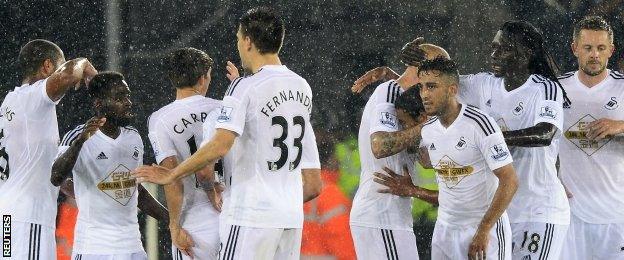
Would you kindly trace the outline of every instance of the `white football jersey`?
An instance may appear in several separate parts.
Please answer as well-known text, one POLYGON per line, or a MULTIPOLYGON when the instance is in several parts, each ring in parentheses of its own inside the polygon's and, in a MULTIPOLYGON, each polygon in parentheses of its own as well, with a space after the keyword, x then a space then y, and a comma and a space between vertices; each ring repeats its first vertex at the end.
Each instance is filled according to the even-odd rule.
POLYGON ((387 167, 398 174, 403 174, 403 165, 407 165, 413 173, 414 161, 409 161, 405 151, 380 159, 376 159, 372 152, 371 141, 371 135, 376 132, 393 132, 402 130, 397 117, 394 102, 404 92, 395 80, 391 80, 379 85, 368 100, 363 112, 359 129, 358 144, 361 166, 361 171, 358 189, 354 198, 350 215, 350 225, 397 230, 412 230, 413 222, 411 211, 412 199, 407 197, 403 197, 390 194, 384 194, 377 192, 385 186, 374 182, 374 172, 386 173, 382 167, 387 167))
MULTIPOLYGON (((175 156, 179 164, 195 153, 203 140, 202 124, 211 112, 220 110, 220 101, 198 95, 185 98, 174 101, 155 112, 150 116, 148 124, 150 140, 158 163, 171 156, 175 156)), ((217 221, 219 213, 212 207, 205 192, 194 174, 182 179, 184 195, 180 220, 182 227, 188 229, 194 229, 209 226, 215 226, 212 221, 217 221)))
MULTIPOLYGON (((115 140, 98 130, 83 144, 73 169, 74 190, 78 211, 73 250, 75 254, 121 254, 143 252, 137 214, 138 188, 134 178, 129 175, 131 171, 143 164, 143 157, 144 149, 142 140, 136 129, 129 127, 120 127, 120 134, 115 140)), ((59 148, 59 156, 67 150, 75 139, 83 132, 83 124, 66 134, 59 148)))
POLYGON ((423 125, 421 147, 427 147, 431 163, 435 170, 439 189, 439 204, 437 220, 447 225, 468 226, 478 225, 490 206, 498 185, 498 179, 492 172, 497 169, 513 162, 512 158, 501 131, 494 119, 475 107, 463 104, 459 114, 451 125, 445 128, 437 117, 433 117, 423 125))
POLYGON ((540 222, 565 225, 569 224, 570 216, 567 198, 562 184, 557 175, 556 163, 559 150, 560 137, 563 129, 563 92, 558 84, 538 75, 531 75, 523 85, 516 89, 508 92, 505 88, 503 78, 498 78, 488 72, 473 75, 461 76, 460 81, 460 96, 463 101, 470 102, 481 109, 493 118, 503 131, 525 129, 536 125, 542 122, 553 124, 558 130, 550 145, 542 147, 512 147, 511 152, 514 159, 514 166, 519 179, 519 187, 508 209, 509 218, 511 223, 527 222, 540 222))
POLYGON ((230 224, 235 225, 264 228, 303 228, 303 202, 302 169, 320 169, 319 157, 314 133, 310 120, 312 105, 312 95, 311 88, 305 80, 282 65, 265 65, 254 75, 234 80, 227 91, 215 128, 228 130, 238 134, 237 140, 240 144, 232 149, 233 164, 230 200, 227 219, 230 224))
POLYGON ((609 76, 599 84, 589 88, 579 81, 577 71, 561 76, 560 81, 572 102, 570 106, 564 108, 565 119, 563 128, 564 133, 561 139, 560 166, 560 173, 561 179, 573 196, 570 200, 571 212, 585 222, 597 224, 624 223, 624 137, 620 135, 600 140, 590 140, 586 138, 588 124, 598 119, 605 118, 616 120, 624 120, 624 106, 620 107, 620 102, 624 101, 624 74, 609 70, 609 76))
POLYGON ((58 188, 53 186, 50 181, 52 165, 58 151, 59 137, 56 109, 57 102, 52 101, 46 93, 47 79, 38 81, 30 85, 25 84, 8 93, 0 107, 1 121, 0 128, 0 150, 0 166, 2 170, 0 174, 0 214, 12 215, 13 221, 18 221, 38 224, 54 228, 56 220, 58 188))

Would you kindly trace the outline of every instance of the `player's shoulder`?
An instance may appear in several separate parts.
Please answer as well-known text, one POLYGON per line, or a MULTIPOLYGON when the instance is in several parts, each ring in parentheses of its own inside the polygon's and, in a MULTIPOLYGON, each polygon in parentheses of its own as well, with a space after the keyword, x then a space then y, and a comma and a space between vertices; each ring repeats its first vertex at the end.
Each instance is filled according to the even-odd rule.
POLYGON ((473 81, 482 81, 492 80, 496 80, 500 79, 496 77, 493 73, 489 72, 478 72, 480 73, 468 74, 460 75, 460 79, 465 79, 473 81))
POLYGON ((533 74, 530 79, 533 84, 537 85, 537 88, 533 88, 539 93, 543 93, 544 99, 553 101, 557 101, 558 97, 562 95, 562 90, 561 92, 562 87, 560 81, 551 79, 544 76, 543 75, 533 74))
POLYGON ((463 112, 460 116, 462 116, 467 125, 471 126, 476 132, 485 136, 489 136, 501 130, 497 126, 496 128, 496 123, 494 119, 486 113, 476 107, 469 105, 464 105, 466 106, 463 112))
POLYGON ((422 132, 423 134, 430 131, 434 127, 434 123, 435 123, 439 120, 437 116, 433 116, 423 123, 422 128, 422 132))
POLYGON ((60 146, 67 146, 71 145, 72 142, 77 139, 84 130, 85 126, 85 124, 81 124, 75 127, 71 130, 66 133, 61 141, 60 146))
POLYGON ((233 80, 232 80, 225 93, 224 97, 229 96, 240 96, 245 94, 250 88, 253 84, 258 82, 258 78, 253 76, 257 76, 256 75, 255 73, 254 75, 242 77, 239 77, 233 80))
POLYGON ((395 103, 400 94, 400 87, 398 83, 394 80, 390 80, 385 82, 378 85, 373 93, 373 97, 370 99, 374 99, 381 103, 385 102, 386 103, 395 103))
POLYGON ((572 79, 576 72, 577 71, 570 71, 565 73, 564 73, 557 77, 558 80, 560 81, 568 79, 572 79))
POLYGON ((134 126, 128 125, 129 126, 125 126, 121 127, 122 131, 125 135, 128 135, 134 138, 138 138, 141 139, 141 136, 139 132, 134 126))
POLYGON ((620 83, 620 84, 624 84, 624 73, 614 70, 610 70, 609 72, 609 76, 620 83))

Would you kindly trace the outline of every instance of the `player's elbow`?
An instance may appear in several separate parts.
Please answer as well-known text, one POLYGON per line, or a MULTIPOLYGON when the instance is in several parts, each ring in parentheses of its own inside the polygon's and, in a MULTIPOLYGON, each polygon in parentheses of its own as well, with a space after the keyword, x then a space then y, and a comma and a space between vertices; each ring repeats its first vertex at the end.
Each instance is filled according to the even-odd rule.
POLYGON ((373 134, 371 137, 371 150, 373 154, 373 155, 376 159, 380 159, 384 158, 388 156, 382 147, 382 137, 377 134, 373 134))
POLYGON ((63 180, 53 169, 52 174, 50 178, 50 181, 53 186, 58 187, 62 184, 63 180))

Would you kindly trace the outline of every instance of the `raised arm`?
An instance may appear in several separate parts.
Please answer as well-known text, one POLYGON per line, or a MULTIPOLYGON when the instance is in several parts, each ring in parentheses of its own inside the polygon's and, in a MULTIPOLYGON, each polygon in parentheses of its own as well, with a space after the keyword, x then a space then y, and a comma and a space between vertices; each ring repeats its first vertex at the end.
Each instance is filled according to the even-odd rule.
POLYGON ((368 71, 363 75, 358 78, 353 84, 350 90, 355 93, 359 93, 368 86, 377 81, 385 81, 393 79, 397 79, 401 76, 387 66, 381 66, 383 67, 378 67, 368 71))
POLYGON ((106 119, 94 117, 87 121, 81 134, 70 144, 68 149, 61 154, 55 161, 53 165, 50 181, 55 186, 59 186, 68 178, 72 175, 72 171, 74 167, 83 144, 97 129, 103 125, 106 119))
POLYGON ((46 85, 46 92, 52 101, 59 101, 69 88, 73 86, 79 87, 82 80, 87 84, 93 76, 97 75, 97 71, 86 58, 78 58, 66 62, 48 78, 46 85))

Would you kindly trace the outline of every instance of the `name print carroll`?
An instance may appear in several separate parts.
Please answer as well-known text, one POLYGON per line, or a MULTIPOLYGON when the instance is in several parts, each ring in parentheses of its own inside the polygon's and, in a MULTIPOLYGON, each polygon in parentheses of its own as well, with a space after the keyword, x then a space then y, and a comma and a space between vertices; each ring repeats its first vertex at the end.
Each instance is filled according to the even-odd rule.
POLYGON ((299 91, 283 90, 271 97, 261 109, 261 112, 269 118, 269 113, 273 112, 282 104, 289 101, 298 102, 304 105, 310 113, 312 108, 311 97, 304 93, 299 91))

